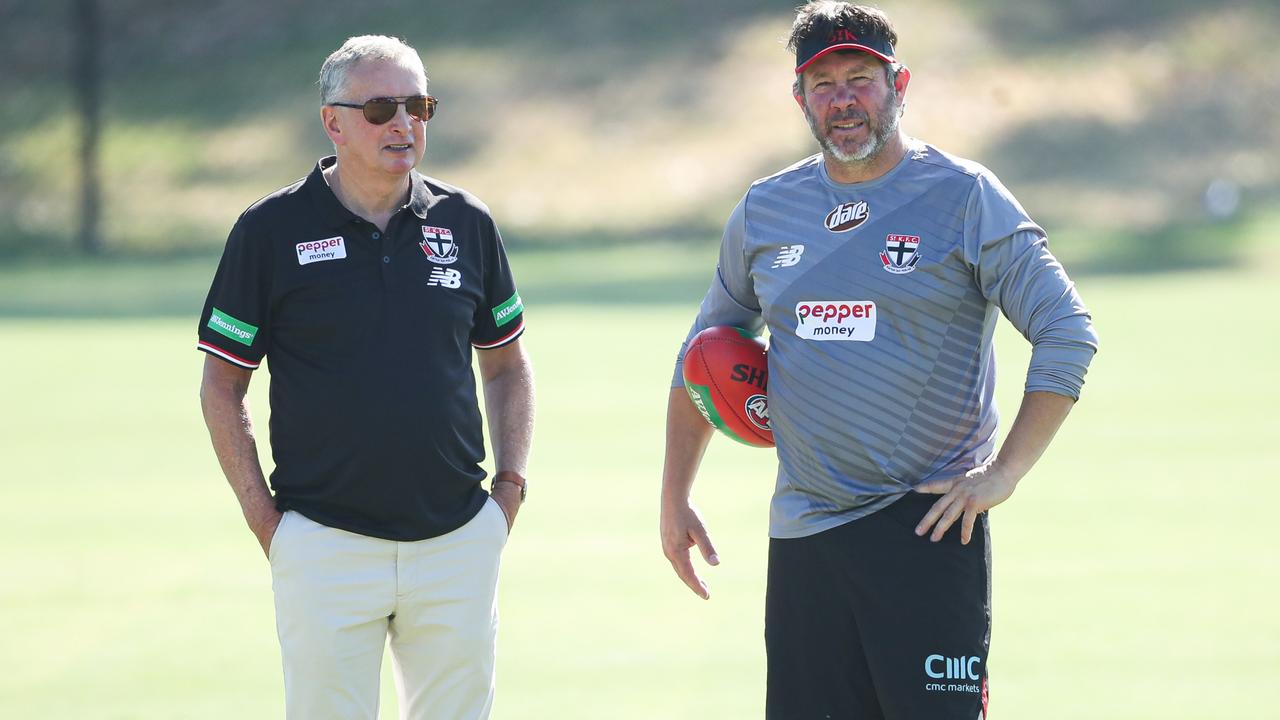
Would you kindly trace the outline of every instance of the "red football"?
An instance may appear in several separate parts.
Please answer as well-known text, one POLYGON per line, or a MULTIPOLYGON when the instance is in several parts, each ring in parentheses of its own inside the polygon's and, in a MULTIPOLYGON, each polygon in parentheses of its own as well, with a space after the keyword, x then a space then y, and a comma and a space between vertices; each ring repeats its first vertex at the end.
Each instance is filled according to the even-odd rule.
POLYGON ((774 441, 768 413, 767 396, 767 351, 763 340, 746 330, 729 326, 714 326, 699 332, 688 345, 683 362, 684 385, 694 405, 709 423, 734 440, 754 447, 774 447, 774 441))

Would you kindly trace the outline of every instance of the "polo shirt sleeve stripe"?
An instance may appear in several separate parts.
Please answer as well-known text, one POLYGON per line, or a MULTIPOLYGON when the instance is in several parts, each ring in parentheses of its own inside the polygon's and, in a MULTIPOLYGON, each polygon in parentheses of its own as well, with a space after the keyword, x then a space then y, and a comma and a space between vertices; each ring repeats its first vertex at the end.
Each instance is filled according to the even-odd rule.
POLYGON ((200 340, 197 345, 197 349, 207 352, 231 363, 249 369, 256 369, 260 367, 261 362, 254 362, 237 356, 213 345, 200 340))
POLYGON ((524 322, 522 317, 517 326, 510 333, 498 340, 491 343, 472 343, 475 348, 480 349, 493 349, 507 344, 518 338, 524 332, 524 322))

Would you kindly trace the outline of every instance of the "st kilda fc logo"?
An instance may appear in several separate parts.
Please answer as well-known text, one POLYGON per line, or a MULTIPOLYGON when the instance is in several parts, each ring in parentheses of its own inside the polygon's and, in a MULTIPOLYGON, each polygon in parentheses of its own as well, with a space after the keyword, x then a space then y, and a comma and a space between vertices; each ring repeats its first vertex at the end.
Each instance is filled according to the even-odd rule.
POLYGON ((430 262, 441 265, 447 265, 455 263, 458 258, 458 247, 454 241, 452 231, 447 228, 428 226, 422 226, 421 230, 424 238, 420 246, 430 262))
POLYGON ((912 272, 915 268, 920 258, 918 250, 921 241, 919 236, 891 234, 886 237, 886 249, 879 254, 885 270, 894 274, 904 274, 912 272))
POLYGON ((851 231, 864 223, 869 218, 870 212, 867 202, 863 201, 845 203, 834 208, 824 219, 824 226, 830 231, 840 233, 851 231))

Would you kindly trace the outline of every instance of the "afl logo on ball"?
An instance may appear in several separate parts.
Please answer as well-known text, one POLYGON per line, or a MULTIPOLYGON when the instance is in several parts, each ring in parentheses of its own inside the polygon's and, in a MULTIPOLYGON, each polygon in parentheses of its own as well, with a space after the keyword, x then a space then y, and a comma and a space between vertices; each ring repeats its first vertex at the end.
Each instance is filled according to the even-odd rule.
POLYGON ((870 214, 868 204, 864 201, 859 201, 842 204, 833 209, 824 219, 824 227, 833 232, 848 232, 858 227, 868 219, 870 214))
POLYGON ((746 416, 749 421, 757 427, 763 430, 772 431, 768 413, 767 396, 762 394, 756 394, 748 398, 744 407, 746 416))

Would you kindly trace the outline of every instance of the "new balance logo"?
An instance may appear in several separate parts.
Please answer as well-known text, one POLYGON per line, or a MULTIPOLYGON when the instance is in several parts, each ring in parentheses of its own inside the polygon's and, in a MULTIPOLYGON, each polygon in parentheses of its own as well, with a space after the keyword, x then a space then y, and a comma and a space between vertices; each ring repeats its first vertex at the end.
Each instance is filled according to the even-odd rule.
POLYGON ((438 286, 455 289, 460 287, 461 281, 461 273, 455 269, 433 268, 427 282, 427 286, 438 286))
POLYGON ((804 252, 805 248, 803 244, 796 244, 794 245, 782 246, 771 267, 774 269, 794 266, 799 262, 804 252))

